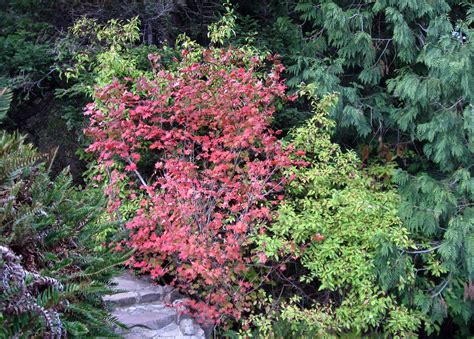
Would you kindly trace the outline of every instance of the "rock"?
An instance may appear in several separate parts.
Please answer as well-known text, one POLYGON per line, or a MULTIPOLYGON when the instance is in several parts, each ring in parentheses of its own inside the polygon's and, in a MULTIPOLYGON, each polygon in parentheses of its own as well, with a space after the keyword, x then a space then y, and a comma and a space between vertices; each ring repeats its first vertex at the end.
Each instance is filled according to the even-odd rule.
POLYGON ((118 320, 129 328, 137 327, 143 327, 147 329, 155 330, 160 329, 176 321, 176 313, 174 309, 170 308, 162 308, 161 310, 157 310, 152 308, 134 308, 127 309, 119 309, 114 311, 113 314, 118 320))
POLYGON ((163 296, 163 291, 161 287, 162 286, 155 286, 153 287, 155 288, 142 291, 139 291, 139 301, 142 303, 148 303, 162 300, 163 296))
POLYGON ((164 301, 170 304, 179 299, 182 298, 182 295, 174 288, 170 286, 165 286, 164 291, 164 301))
POLYGON ((194 324, 193 320, 189 319, 182 319, 179 324, 179 327, 181 331, 184 335, 190 335, 188 336, 195 335, 197 332, 197 330, 194 324))
POLYGON ((164 338, 183 338, 183 334, 181 333, 180 329, 177 324, 171 324, 157 332, 153 338, 153 339, 164 338))
POLYGON ((125 272, 120 276, 115 278, 111 281, 117 286, 115 288, 119 290, 135 291, 139 292, 140 290, 153 288, 158 287, 162 290, 161 286, 154 285, 152 280, 148 278, 144 277, 145 278, 139 278, 129 272, 125 272))
POLYGON ((112 305, 121 306, 128 306, 133 305, 137 302, 139 295, 135 292, 122 292, 124 293, 119 293, 104 297, 103 300, 107 303, 112 305))

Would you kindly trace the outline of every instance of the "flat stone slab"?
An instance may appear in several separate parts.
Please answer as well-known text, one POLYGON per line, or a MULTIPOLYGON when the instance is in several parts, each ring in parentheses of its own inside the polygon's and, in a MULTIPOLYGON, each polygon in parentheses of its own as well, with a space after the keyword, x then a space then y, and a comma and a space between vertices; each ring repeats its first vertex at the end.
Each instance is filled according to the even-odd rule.
POLYGON ((153 339, 166 338, 173 338, 194 339, 200 339, 204 338, 204 332, 201 330, 202 333, 198 333, 195 335, 187 335, 183 333, 178 325, 174 324, 171 324, 159 330, 150 330, 135 328, 129 333, 124 335, 124 339, 130 339, 149 338, 153 339))
POLYGON ((129 306, 135 305, 141 303, 149 303, 158 301, 162 301, 164 296, 163 292, 160 286, 155 287, 157 288, 149 289, 145 289, 139 292, 134 291, 130 292, 125 292, 119 293, 104 297, 103 300, 107 303, 111 305, 120 307, 129 306))
POLYGON ((162 328, 172 323, 176 323, 176 312, 174 309, 167 307, 162 307, 161 309, 153 308, 148 308, 144 307, 140 308, 131 307, 133 308, 122 309, 118 309, 113 312, 113 314, 118 320, 129 328, 138 326, 153 330, 157 330, 162 328))
POLYGON ((119 293, 108 296, 106 296, 102 299, 107 303, 112 305, 121 306, 128 306, 133 305, 137 302, 139 297, 138 293, 134 292, 122 292, 124 293, 119 293))
POLYGON ((115 278, 111 281, 116 285, 115 289, 131 291, 134 290, 138 291, 142 289, 146 289, 152 287, 162 287, 160 286, 156 286, 150 278, 146 277, 141 277, 139 278, 133 274, 127 271, 126 271, 121 275, 115 278))
POLYGON ((160 286, 155 286, 151 289, 145 289, 138 292, 139 298, 139 302, 142 303, 148 303, 162 300, 164 296, 163 288, 160 286))

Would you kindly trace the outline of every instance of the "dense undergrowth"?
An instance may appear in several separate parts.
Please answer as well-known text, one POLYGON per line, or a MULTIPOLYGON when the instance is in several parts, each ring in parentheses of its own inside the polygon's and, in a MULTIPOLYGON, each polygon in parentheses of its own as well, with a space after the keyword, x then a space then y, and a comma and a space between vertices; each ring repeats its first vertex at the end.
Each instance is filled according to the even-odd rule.
POLYGON ((101 3, 90 1, 51 4, 36 0, 10 0, 0 6, 0 120, 5 131, 1 133, 1 256, 0 319, 5 335, 64 337, 108 336, 114 321, 103 307, 100 296, 109 292, 108 282, 124 263, 165 283, 173 284, 186 294, 189 312, 201 322, 215 325, 216 335, 232 337, 399 337, 454 336, 462 338, 472 335, 474 261, 474 199, 473 163, 474 109, 472 105, 474 9, 472 3, 454 0, 420 1, 373 1, 315 0, 261 2, 195 1, 128 2, 119 0, 101 3), (54 103, 75 142, 58 140, 59 151, 42 143, 43 126, 31 124, 30 115, 48 115, 40 107, 47 100, 54 103), (53 159, 74 151, 88 170, 72 179, 67 170, 51 171, 53 159), (15 129, 27 131, 43 152, 30 145, 15 129))
POLYGON ((116 322, 103 307, 101 296, 111 293, 108 283, 112 276, 120 271, 120 266, 128 259, 129 253, 117 255, 105 248, 101 250, 101 244, 95 235, 109 225, 100 221, 103 210, 98 192, 80 191, 73 186, 70 174, 65 170, 52 179, 48 168, 54 155, 40 153, 30 144, 26 144, 24 136, 2 132, 0 136, 0 172, 1 182, 0 195, 2 203, 1 228, 1 266, 0 309, 1 335, 7 337, 33 337, 42 336, 58 338, 67 336, 80 337, 92 335, 113 336, 112 326, 116 322))

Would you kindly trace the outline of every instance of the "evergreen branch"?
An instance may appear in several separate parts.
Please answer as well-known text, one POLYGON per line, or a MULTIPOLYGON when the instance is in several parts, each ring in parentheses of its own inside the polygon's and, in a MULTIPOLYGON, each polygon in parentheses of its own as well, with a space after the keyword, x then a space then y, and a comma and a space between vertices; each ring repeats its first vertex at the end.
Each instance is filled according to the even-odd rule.
POLYGON ((448 285, 449 281, 450 282, 452 275, 452 273, 450 273, 443 283, 442 282, 441 286, 437 292, 431 295, 432 298, 434 298, 441 294, 448 285))
POLYGON ((406 250, 402 251, 405 253, 412 254, 417 254, 428 253, 434 251, 438 249, 443 245, 441 244, 440 244, 436 246, 425 250, 421 250, 411 251, 406 250))

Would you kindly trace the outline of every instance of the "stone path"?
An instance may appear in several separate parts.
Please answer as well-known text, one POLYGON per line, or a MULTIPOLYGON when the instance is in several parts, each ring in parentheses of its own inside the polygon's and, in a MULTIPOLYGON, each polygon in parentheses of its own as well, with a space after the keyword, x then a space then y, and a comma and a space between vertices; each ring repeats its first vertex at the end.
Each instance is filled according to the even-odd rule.
POLYGON ((157 286, 148 278, 139 278, 128 272, 126 272, 113 280, 118 285, 114 288, 123 292, 105 297, 104 300, 112 309, 112 315, 129 328, 128 330, 117 329, 118 334, 122 335, 125 339, 158 338, 175 338, 198 339, 205 338, 205 334, 202 328, 187 316, 179 315, 174 307, 166 306, 171 304, 176 305, 180 302, 179 294, 174 289, 169 286, 157 286))

